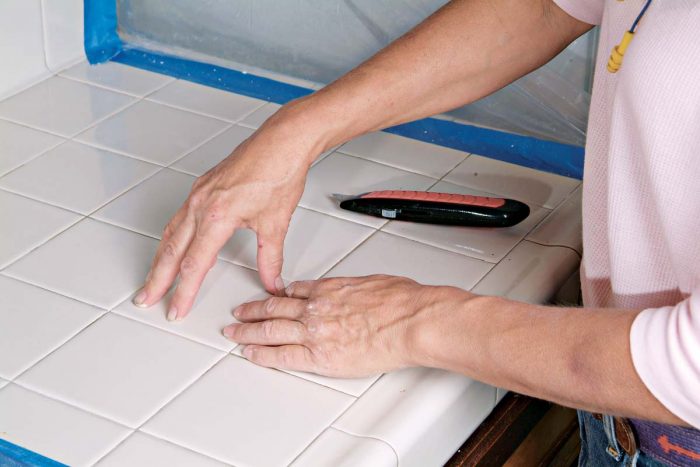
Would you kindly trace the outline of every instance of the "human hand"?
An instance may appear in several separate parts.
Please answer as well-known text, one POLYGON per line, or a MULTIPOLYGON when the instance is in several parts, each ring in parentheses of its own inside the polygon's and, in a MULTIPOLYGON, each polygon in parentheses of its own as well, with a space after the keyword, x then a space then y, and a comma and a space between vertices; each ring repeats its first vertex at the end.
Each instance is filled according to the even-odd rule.
POLYGON ((188 198, 164 229, 162 239, 143 288, 134 299, 136 306, 149 307, 162 298, 179 275, 179 281, 168 309, 167 318, 173 321, 187 316, 207 272, 215 264, 218 252, 238 228, 249 228, 256 232, 258 245, 257 260, 260 277, 266 289, 272 293, 279 293, 285 287, 280 276, 283 263, 283 246, 291 216, 302 193, 306 175, 314 156, 320 151, 295 130, 274 122, 275 118, 234 150, 231 155, 205 174, 197 179, 188 198))
POLYGON ((242 323, 232 324, 223 330, 225 336, 237 343, 245 344, 244 357, 261 366, 309 372, 336 377, 362 377, 404 367, 425 365, 429 363, 420 351, 422 322, 436 318, 442 311, 453 311, 472 295, 458 288, 425 286, 407 278, 379 275, 356 278, 337 278, 292 283, 286 289, 286 297, 274 297, 241 305, 234 310, 234 316, 242 323))

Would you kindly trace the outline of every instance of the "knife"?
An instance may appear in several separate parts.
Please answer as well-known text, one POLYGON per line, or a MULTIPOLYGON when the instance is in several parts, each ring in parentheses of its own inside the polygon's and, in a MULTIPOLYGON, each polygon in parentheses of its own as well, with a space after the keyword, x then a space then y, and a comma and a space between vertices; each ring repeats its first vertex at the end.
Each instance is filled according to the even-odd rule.
POLYGON ((358 195, 350 195, 332 194, 333 198, 340 202, 340 208, 387 219, 435 224, 477 227, 509 227, 517 224, 526 218, 530 211, 528 205, 517 200, 446 193, 388 190, 384 191, 375 191, 358 195))

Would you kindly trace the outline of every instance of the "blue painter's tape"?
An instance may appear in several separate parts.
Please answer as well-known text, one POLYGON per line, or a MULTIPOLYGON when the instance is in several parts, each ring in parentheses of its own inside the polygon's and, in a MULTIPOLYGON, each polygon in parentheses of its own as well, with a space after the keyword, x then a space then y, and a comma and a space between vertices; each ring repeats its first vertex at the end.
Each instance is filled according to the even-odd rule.
POLYGON ((310 94, 313 90, 242 72, 199 62, 131 47, 127 44, 119 54, 111 60, 157 72, 190 81, 244 95, 282 104, 302 96, 310 94))
POLYGON ((120 52, 123 44, 118 35, 117 30, 117 8, 115 0, 84 0, 84 44, 86 56, 91 64, 101 63, 109 60, 120 52))
POLYGON ((4 467, 67 467, 66 465, 43 456, 23 448, 7 441, 0 439, 0 465, 4 467))
MULTIPOLYGON (((570 177, 582 179, 584 148, 469 125, 435 118, 427 118, 383 130, 388 132, 536 169, 570 177)), ((122 63, 240 94, 282 104, 313 92, 309 89, 242 72, 132 47, 127 44, 112 60, 122 63)))

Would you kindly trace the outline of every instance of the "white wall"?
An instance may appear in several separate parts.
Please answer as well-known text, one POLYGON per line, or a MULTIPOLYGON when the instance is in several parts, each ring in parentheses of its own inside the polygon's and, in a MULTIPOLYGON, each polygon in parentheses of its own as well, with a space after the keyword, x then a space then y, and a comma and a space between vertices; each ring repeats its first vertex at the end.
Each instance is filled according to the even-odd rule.
POLYGON ((84 58, 83 37, 83 0, 0 0, 0 99, 20 91, 64 68, 84 58))

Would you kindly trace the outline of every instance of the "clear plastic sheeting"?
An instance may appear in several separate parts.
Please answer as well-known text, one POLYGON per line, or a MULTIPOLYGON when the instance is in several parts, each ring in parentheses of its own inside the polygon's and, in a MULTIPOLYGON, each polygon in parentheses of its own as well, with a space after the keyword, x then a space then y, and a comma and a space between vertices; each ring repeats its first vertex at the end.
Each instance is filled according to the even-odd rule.
MULTIPOLYGON (((444 4, 443 0, 166 0, 117 0, 120 36, 129 43, 161 52, 249 72, 316 89, 340 76, 410 29, 444 4)), ((583 146, 588 112, 595 43, 595 35, 589 34, 578 40, 547 65, 494 94, 470 105, 455 110, 439 117, 486 127, 583 146)))

